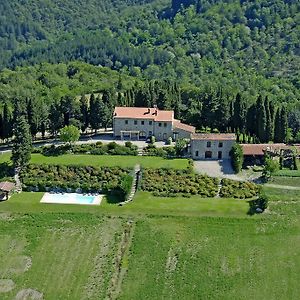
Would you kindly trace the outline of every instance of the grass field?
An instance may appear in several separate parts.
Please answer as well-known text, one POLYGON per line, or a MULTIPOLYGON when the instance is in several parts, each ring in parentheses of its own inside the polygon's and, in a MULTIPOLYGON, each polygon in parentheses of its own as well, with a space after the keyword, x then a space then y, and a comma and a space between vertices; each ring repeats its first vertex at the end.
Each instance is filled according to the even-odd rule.
MULTIPOLYGON (((9 201, 0 203, 0 300, 15 299, 17 294, 21 292, 21 299, 26 299, 26 293, 42 293, 45 300, 64 299, 126 299, 130 300, 151 299, 279 299, 285 300, 298 299, 300 292, 299 282, 300 278, 300 191, 262 187, 270 199, 268 211, 261 215, 247 216, 248 204, 245 200, 194 197, 188 198, 166 198, 154 197, 149 193, 139 191, 133 202, 123 207, 116 206, 113 198, 108 198, 99 206, 61 205, 43 204, 39 202, 44 193, 24 193, 13 195, 9 201)), ((283 182, 290 179, 280 178, 283 182)))

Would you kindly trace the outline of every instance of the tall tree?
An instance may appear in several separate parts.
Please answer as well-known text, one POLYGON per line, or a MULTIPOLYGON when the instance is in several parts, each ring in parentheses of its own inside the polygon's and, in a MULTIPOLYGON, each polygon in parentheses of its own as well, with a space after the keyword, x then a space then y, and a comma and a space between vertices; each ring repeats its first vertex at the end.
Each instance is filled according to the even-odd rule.
POLYGON ((96 99, 93 93, 90 98, 90 104, 89 117, 91 128, 95 130, 95 133, 101 126, 102 121, 101 118, 101 100, 98 98, 96 99))
POLYGON ((244 100, 242 98, 240 93, 239 92, 236 96, 236 98, 234 104, 233 123, 234 127, 237 131, 238 128, 240 132, 244 132, 246 128, 246 117, 247 113, 246 104, 244 100))
POLYGON ((14 136, 13 143, 12 154, 11 158, 13 162, 15 168, 21 168, 27 164, 29 163, 31 155, 31 139, 30 128, 27 120, 25 116, 25 114, 20 114, 16 116, 16 119, 14 129, 14 136))
POLYGON ((85 132, 89 125, 89 111, 87 97, 86 99, 85 95, 82 95, 81 99, 80 100, 80 112, 81 130, 83 132, 85 132))
POLYGON ((274 133, 274 143, 275 141, 277 143, 282 142, 282 137, 281 132, 282 132, 281 115, 281 110, 279 107, 276 112, 275 118, 274 133))
POLYGON ((266 115, 266 111, 264 103, 264 101, 261 95, 260 95, 257 100, 256 108, 257 116, 257 136, 260 142, 266 142, 266 126, 267 122, 266 115))
POLYGON ((281 131, 281 141, 287 143, 288 141, 288 126, 287 111, 284 105, 283 108, 281 110, 281 118, 280 116, 281 122, 281 126, 282 124, 281 131))
POLYGON ((50 108, 49 119, 49 127, 51 134, 55 135, 56 138, 59 129, 63 127, 63 115, 60 109, 60 106, 58 102, 57 101, 53 103, 50 108))
POLYGON ((35 137, 38 132, 40 124, 39 116, 38 112, 38 108, 36 103, 33 103, 32 99, 31 98, 27 100, 27 115, 28 123, 30 127, 30 131, 32 136, 35 137))
POLYGON ((264 107, 265 105, 266 117, 266 142, 269 142, 273 140, 273 133, 274 135, 273 129, 272 122, 273 124, 273 119, 271 113, 270 106, 270 102, 267 96, 265 99, 264 107))
POLYGON ((12 118, 9 110, 8 105, 7 103, 4 104, 3 113, 3 129, 2 127, 3 133, 3 138, 6 139, 7 139, 12 136, 12 118))

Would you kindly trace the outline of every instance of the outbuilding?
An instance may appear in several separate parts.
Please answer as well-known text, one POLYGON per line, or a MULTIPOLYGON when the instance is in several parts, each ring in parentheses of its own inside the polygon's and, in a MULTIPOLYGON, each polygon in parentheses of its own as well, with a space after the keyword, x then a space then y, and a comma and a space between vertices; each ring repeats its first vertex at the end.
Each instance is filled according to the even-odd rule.
POLYGON ((10 194, 15 188, 15 184, 11 182, 6 181, 4 182, 0 182, 0 200, 8 200, 10 194))
POLYGON ((191 139, 190 143, 191 147, 191 155, 194 160, 203 159, 230 159, 230 152, 236 140, 235 134, 227 133, 210 133, 206 134, 200 133, 196 133, 191 135, 191 139))

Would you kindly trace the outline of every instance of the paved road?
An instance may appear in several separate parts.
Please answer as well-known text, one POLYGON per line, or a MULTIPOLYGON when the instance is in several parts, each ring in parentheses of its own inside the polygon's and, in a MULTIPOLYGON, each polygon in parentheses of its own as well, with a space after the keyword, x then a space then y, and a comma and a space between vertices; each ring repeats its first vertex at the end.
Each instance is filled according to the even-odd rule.
POLYGON ((246 180, 235 174, 232 168, 230 159, 225 159, 221 160, 200 160, 194 161, 194 167, 196 172, 200 174, 206 174, 213 177, 224 178, 228 178, 230 179, 244 181, 242 180, 246 180))

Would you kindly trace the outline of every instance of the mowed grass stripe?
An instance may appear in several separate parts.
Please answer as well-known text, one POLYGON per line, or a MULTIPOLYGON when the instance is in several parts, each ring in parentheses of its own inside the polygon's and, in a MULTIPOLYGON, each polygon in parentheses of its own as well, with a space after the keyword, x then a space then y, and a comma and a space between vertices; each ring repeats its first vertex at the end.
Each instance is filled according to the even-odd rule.
POLYGON ((51 164, 74 165, 80 165, 101 167, 103 166, 112 167, 116 166, 126 168, 131 168, 138 164, 145 168, 163 168, 186 169, 188 166, 188 159, 165 159, 160 157, 134 156, 103 155, 77 155, 69 154, 58 156, 44 156, 40 154, 32 154, 31 159, 31 163, 40 164, 51 164))

